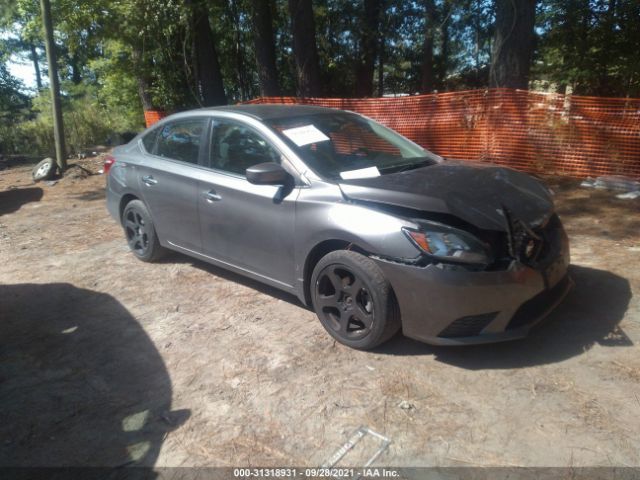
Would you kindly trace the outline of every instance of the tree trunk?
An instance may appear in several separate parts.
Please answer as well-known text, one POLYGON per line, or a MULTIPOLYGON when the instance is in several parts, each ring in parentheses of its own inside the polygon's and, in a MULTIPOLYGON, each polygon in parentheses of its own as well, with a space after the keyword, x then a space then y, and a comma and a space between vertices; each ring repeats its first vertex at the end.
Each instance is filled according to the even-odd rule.
POLYGON ((72 81, 74 85, 80 84, 82 80, 81 71, 81 67, 79 66, 79 62, 77 57, 75 54, 70 57, 70 64, 72 76, 72 81))
POLYGON ((387 32, 382 31, 380 36, 378 40, 379 41, 378 60, 378 69, 377 73, 378 79, 378 96, 383 98, 384 94, 384 72, 385 50, 385 33, 387 32))
POLYGON ((242 41, 240 19, 236 0, 230 0, 227 4, 227 10, 229 15, 233 22, 234 28, 233 36, 234 40, 234 52, 236 72, 241 100, 246 100, 250 98, 249 83, 247 76, 246 69, 244 65, 244 56, 245 48, 242 41))
POLYGON ((482 5, 481 0, 476 0, 475 5, 475 11, 473 16, 474 30, 474 58, 475 76, 476 86, 480 86, 480 60, 481 38, 481 13, 482 5))
POLYGON ((256 60, 261 96, 280 96, 281 92, 278 81, 278 77, 276 65, 276 56, 272 18, 272 0, 252 0, 252 18, 256 60))
POLYGON ((225 105, 227 100, 224 89, 219 61, 214 42, 214 36, 209 21, 209 9, 207 3, 203 0, 185 0, 186 5, 190 12, 193 37, 193 46, 194 66, 197 91, 201 104, 205 106, 225 105))
POLYGON ((50 0, 40 0, 45 38, 45 44, 47 60, 48 64, 49 80, 52 102, 54 127, 54 137, 57 165, 60 173, 64 173, 67 167, 63 119, 60 96, 60 92, 55 48, 53 23, 51 13, 50 0))
POLYGON ((360 48, 359 62, 356 69, 356 95, 359 97, 369 97, 373 96, 373 79, 375 68, 375 63, 377 42, 376 41, 378 33, 380 21, 380 14, 381 0, 364 0, 364 17, 362 22, 360 48))
POLYGON ((31 53, 31 58, 33 63, 36 79, 37 90, 41 90, 43 86, 42 83, 42 77, 39 65, 39 57, 35 45, 32 43, 30 43, 29 46, 31 53))
POLYGON ((529 73, 534 44, 534 31, 536 0, 495 0, 496 14, 495 32, 490 73, 490 87, 502 87, 528 89, 529 73))
MULTIPOLYGON (((615 95, 615 89, 610 88, 609 83, 609 67, 611 60, 611 56, 607 49, 603 49, 598 62, 598 67, 599 75, 597 91, 598 95, 615 95)), ((616 0, 608 0, 607 5, 607 9, 604 14, 604 18, 602 26, 604 38, 610 41, 614 40, 616 35, 615 28, 615 20, 616 0)))
MULTIPOLYGON (((445 17, 440 25, 441 37, 441 51, 438 67, 438 84, 439 88, 444 89, 449 65, 449 49, 450 45, 449 24, 450 11, 444 11, 443 14, 445 17)), ((448 9, 453 8, 450 2, 445 2, 444 6, 448 9)))
POLYGON ((288 0, 289 9, 292 25, 293 48, 297 74, 297 79, 298 95, 302 96, 311 97, 320 95, 319 63, 315 35, 315 25, 312 4, 311 0, 288 0))
POLYGON ((424 4, 425 12, 425 26, 423 46, 421 83, 420 88, 420 93, 428 93, 434 90, 435 86, 434 55, 433 56, 434 44, 434 36, 436 17, 436 9, 434 0, 425 0, 424 4))
POLYGON ((144 63, 142 50, 139 46, 135 46, 132 51, 132 63, 133 63, 136 80, 138 93, 140 99, 144 110, 153 110, 154 106, 150 92, 150 83, 148 71, 149 71, 144 63))

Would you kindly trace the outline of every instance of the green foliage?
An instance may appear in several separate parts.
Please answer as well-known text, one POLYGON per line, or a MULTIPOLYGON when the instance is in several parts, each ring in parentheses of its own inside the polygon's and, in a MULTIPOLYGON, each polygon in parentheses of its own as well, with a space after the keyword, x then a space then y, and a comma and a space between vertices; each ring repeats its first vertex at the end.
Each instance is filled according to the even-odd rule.
POLYGON ((15 130, 15 124, 29 117, 30 100, 21 90, 23 87, 22 83, 11 75, 6 67, 0 53, 0 154, 11 150, 13 146, 13 138, 15 130))
POLYGON ((541 6, 537 21, 541 29, 538 60, 534 65, 534 75, 539 79, 562 91, 570 85, 574 93, 584 95, 627 96, 640 97, 640 26, 640 3, 636 0, 547 0, 541 6))
MULTIPOLYGON (((112 140, 117 133, 140 130, 142 126, 142 119, 140 115, 131 115, 114 105, 107 105, 101 102, 97 88, 84 86, 67 86, 70 95, 63 98, 63 116, 67 148, 71 154, 80 153, 93 146, 105 144, 112 140)), ((51 97, 49 89, 44 89, 32 100, 32 115, 9 127, 8 123, 2 122, 6 127, 2 134, 4 153, 16 153, 38 155, 52 155, 54 151, 53 122, 51 97)))
MULTIPOLYGON (((251 17, 252 0, 54 0, 52 4, 57 54, 64 99, 63 104, 67 141, 72 152, 106 140, 112 133, 137 130, 144 124, 140 92, 147 92, 151 105, 171 111, 198 107, 194 61, 194 37, 188 5, 203 2, 207 8, 227 98, 231 104, 257 96, 259 90, 251 17)), ((576 94, 640 97, 640 2, 636 0, 539 0, 536 27, 538 40, 532 72, 532 86, 563 91, 569 85, 576 94)), ((433 36, 433 68, 435 84, 438 91, 487 87, 494 25, 494 2, 490 0, 382 0, 374 92, 390 94, 411 94, 420 90, 425 32, 429 28, 433 36), (434 5, 430 26, 425 15, 426 5, 434 5)), ((23 150, 41 154, 51 151, 52 137, 48 91, 40 91, 32 100, 24 86, 9 75, 5 65, 9 57, 31 63, 34 49, 45 81, 46 73, 39 2, 35 0, 0 0, 0 148, 4 151, 23 150)), ((323 95, 345 97, 356 94, 355 67, 362 54, 361 37, 364 15, 364 0, 313 0, 316 34, 323 95)), ((288 0, 271 0, 277 67, 282 94, 293 95, 296 90, 288 0)))
POLYGON ((129 48, 123 43, 117 40, 110 40, 105 43, 102 56, 89 61, 88 68, 93 74, 92 78, 86 82, 92 86, 90 87, 96 102, 102 109, 109 112, 109 125, 115 132, 136 131, 141 127, 144 121, 137 90, 136 79, 131 73, 129 48))

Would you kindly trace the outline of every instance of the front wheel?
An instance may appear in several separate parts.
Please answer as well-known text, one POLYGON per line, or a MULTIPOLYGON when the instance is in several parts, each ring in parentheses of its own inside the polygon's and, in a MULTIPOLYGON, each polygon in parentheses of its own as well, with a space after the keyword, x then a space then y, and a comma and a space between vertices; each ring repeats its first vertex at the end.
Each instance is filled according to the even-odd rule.
POLYGON ((139 200, 133 200, 126 205, 123 212, 122 221, 123 226, 128 245, 133 254, 139 259, 146 262, 152 262, 158 260, 165 252, 164 248, 160 245, 151 217, 145 204, 139 200))
POLYGON ((372 259, 353 251, 341 250, 331 252, 321 259, 314 269, 311 280, 313 305, 316 313, 327 332, 341 343, 353 348, 365 350, 376 347, 391 338, 400 329, 400 316, 396 300, 391 287, 380 269, 372 259))

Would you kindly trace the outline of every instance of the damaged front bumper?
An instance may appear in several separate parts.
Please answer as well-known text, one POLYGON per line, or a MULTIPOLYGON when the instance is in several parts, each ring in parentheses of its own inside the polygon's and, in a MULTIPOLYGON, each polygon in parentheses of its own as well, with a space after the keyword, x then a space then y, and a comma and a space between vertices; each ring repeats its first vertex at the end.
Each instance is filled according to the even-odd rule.
POLYGON ((568 273, 570 257, 568 240, 563 229, 561 235, 546 261, 531 267, 515 260, 506 271, 469 271, 463 268, 432 264, 422 267, 376 258, 377 262, 392 286, 399 304, 404 335, 427 343, 439 345, 462 345, 497 342, 522 338, 562 301, 573 285, 568 273))

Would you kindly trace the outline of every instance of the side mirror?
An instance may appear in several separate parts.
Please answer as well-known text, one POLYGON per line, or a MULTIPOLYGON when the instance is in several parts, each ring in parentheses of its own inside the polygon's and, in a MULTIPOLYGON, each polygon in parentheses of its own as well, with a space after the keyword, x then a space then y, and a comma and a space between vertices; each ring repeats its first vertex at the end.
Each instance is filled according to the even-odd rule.
POLYGON ((265 162, 246 169, 246 178, 250 183, 258 185, 285 185, 291 181, 291 176, 280 164, 273 162, 265 162))

